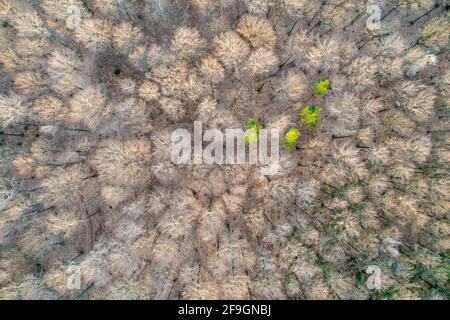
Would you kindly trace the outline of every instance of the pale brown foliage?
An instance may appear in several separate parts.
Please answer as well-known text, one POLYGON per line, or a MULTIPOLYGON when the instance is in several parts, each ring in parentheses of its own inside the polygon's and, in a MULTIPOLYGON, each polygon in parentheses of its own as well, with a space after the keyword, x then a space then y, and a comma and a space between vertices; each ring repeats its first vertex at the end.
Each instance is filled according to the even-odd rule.
POLYGON ((151 147, 145 140, 139 139, 132 139, 123 141, 115 140, 107 141, 104 147, 96 152, 93 162, 98 170, 100 179, 114 186, 121 186, 138 187, 144 185, 149 182, 149 169, 148 165, 151 157, 151 147))

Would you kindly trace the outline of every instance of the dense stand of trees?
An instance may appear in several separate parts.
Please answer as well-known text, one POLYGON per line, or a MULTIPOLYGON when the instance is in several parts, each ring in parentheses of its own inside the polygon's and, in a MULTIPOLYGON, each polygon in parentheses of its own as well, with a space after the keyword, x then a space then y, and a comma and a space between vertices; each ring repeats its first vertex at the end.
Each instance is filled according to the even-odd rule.
POLYGON ((380 29, 367 29, 369 1, 237 0, 143 1, 89 0, 0 0, 0 298, 5 299, 350 299, 448 299, 450 186, 449 181, 449 113, 450 77, 448 56, 450 24, 448 0, 387 1, 382 8, 380 29), (170 160, 170 132, 178 127, 191 129, 195 119, 212 128, 243 128, 250 117, 267 128, 278 128, 286 138, 287 148, 281 150, 281 168, 276 176, 264 177, 255 165, 173 165, 170 160), (371 290, 366 285, 366 268, 372 264, 381 268, 380 290, 371 290), (80 267, 81 288, 67 288, 71 267, 80 267))

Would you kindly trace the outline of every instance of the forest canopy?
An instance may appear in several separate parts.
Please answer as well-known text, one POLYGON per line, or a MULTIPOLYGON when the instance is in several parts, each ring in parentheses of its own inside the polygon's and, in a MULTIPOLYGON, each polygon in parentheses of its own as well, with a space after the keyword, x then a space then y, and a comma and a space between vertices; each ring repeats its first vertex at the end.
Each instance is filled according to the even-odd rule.
POLYGON ((450 74, 449 69, 450 25, 449 0, 398 0, 381 2, 354 0, 141 0, 0 0, 0 299, 449 299, 450 125, 450 74), (263 176, 258 165, 176 164, 170 160, 171 133, 180 127, 192 131, 194 121, 202 121, 204 129, 240 128, 248 131, 244 139, 248 148, 259 141, 262 127, 280 130, 280 167, 276 175, 263 176))

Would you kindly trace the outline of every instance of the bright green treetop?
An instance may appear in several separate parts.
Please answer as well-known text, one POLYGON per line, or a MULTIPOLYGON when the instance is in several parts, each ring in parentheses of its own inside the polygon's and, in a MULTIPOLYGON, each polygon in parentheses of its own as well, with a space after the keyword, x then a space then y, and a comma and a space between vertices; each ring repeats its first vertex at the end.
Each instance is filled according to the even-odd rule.
POLYGON ((244 137, 245 143, 250 144, 257 143, 258 141, 259 136, 259 132, 262 127, 262 125, 260 124, 255 120, 251 118, 250 117, 247 121, 246 128, 245 126, 246 131, 244 135, 244 137))
POLYGON ((319 122, 319 116, 322 111, 322 108, 313 105, 309 105, 304 108, 300 114, 300 121, 305 125, 311 128, 313 128, 317 126, 319 122))
POLYGON ((294 147, 296 142, 300 136, 301 135, 300 131, 296 128, 290 128, 288 132, 286 133, 282 142, 284 147, 288 150, 290 150, 294 147))
POLYGON ((330 81, 327 79, 323 80, 319 80, 315 81, 314 86, 314 94, 319 97, 322 97, 327 95, 330 89, 330 81))

